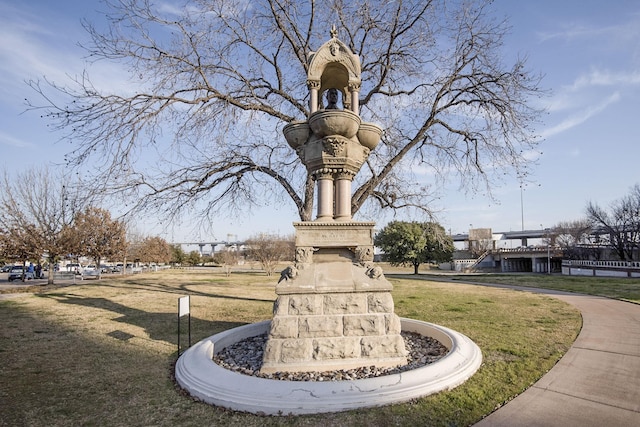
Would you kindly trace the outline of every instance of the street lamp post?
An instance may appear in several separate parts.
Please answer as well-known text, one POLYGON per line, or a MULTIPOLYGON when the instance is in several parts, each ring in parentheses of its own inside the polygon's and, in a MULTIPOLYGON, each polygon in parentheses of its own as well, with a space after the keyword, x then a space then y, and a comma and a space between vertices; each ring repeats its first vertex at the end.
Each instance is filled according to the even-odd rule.
POLYGON ((524 231, 524 216, 523 197, 523 186, 521 183, 520 187, 521 197, 521 223, 522 231, 524 231))

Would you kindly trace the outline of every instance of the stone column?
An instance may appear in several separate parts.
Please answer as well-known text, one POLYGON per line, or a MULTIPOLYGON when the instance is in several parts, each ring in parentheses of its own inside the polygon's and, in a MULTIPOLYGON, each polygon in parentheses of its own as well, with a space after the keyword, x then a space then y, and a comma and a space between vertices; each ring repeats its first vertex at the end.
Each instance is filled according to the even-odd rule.
POLYGON ((351 97, 351 111, 359 115, 359 96, 360 84, 353 83, 349 83, 349 89, 351 97))
POLYGON ((334 191, 333 184, 333 175, 329 172, 317 172, 316 175, 318 195, 317 200, 317 221, 329 221, 333 220, 334 191))
POLYGON ((318 111, 318 91, 320 87, 320 83, 315 81, 307 81, 307 85, 309 89, 310 95, 309 105, 310 113, 314 113, 314 112, 318 111))
POLYGON ((352 172, 342 171, 336 175, 335 179, 336 197, 335 221, 351 221, 351 183, 353 176, 352 172))

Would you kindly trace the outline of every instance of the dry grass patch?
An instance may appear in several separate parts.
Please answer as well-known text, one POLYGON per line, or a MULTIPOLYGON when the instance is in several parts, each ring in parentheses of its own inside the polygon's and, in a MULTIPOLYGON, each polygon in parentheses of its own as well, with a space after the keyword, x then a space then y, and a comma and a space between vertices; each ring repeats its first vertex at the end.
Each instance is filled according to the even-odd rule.
POLYGON ((222 274, 177 270, 165 272, 85 282, 37 294, 26 294, 0 302, 0 356, 2 360, 0 367, 0 425, 61 426, 94 425, 126 426, 213 425, 238 426, 293 425, 321 426, 332 425, 470 425, 527 387, 555 364, 575 339, 580 327, 580 318, 576 310, 557 300, 521 292, 410 279, 393 279, 397 314, 451 327, 469 336, 481 347, 485 359, 482 367, 471 380, 454 390, 404 404, 344 413, 294 417, 264 417, 232 412, 195 402, 176 389, 171 379, 172 366, 176 358, 177 301, 180 296, 191 295, 192 333, 194 342, 220 331, 244 324, 271 318, 276 278, 257 273, 232 274, 228 279, 222 274))

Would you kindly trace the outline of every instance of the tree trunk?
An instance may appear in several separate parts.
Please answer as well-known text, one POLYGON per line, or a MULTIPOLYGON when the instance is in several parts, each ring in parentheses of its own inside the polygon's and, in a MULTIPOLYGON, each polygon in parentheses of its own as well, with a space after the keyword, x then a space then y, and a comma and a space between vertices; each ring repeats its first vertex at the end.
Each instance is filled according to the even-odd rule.
POLYGON ((412 274, 416 275, 418 274, 418 270, 420 263, 415 263, 413 264, 414 268, 414 273, 412 274))
POLYGON ((299 214, 301 221, 311 221, 313 217, 313 204, 315 192, 315 182, 308 173, 305 185, 305 189, 304 198, 301 205, 299 207, 299 214))
POLYGON ((47 274, 47 279, 48 279, 47 283, 48 285, 52 285, 54 284, 55 262, 57 255, 54 255, 50 253, 48 258, 49 266, 47 274))

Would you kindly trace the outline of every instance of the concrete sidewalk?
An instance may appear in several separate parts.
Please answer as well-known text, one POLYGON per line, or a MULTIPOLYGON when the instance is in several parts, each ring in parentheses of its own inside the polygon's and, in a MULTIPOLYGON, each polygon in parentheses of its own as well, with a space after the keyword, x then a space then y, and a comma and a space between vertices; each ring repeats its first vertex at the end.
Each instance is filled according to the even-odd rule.
POLYGON ((583 326, 578 338, 564 357, 544 376, 535 384, 513 400, 474 426, 480 427, 555 426, 599 426, 613 427, 622 426, 640 426, 640 305, 598 297, 549 291, 532 288, 516 288, 517 289, 549 295, 573 305, 582 312, 583 326))

